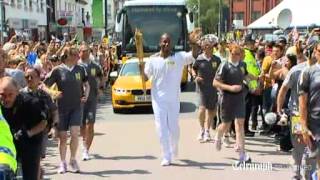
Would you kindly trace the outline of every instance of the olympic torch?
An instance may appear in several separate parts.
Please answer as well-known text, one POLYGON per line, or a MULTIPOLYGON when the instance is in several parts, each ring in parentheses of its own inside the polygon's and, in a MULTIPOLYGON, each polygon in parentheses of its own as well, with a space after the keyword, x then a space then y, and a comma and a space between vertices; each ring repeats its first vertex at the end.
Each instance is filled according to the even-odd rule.
MULTIPOLYGON (((136 29, 135 34, 135 41, 136 49, 137 53, 136 53, 139 60, 139 64, 143 64, 143 59, 144 55, 143 48, 143 36, 142 32, 138 29, 136 29)), ((146 85, 145 78, 144 74, 143 69, 140 69, 140 74, 142 82, 144 97, 145 101, 147 100, 146 95, 146 85)), ((141 67, 140 65, 139 67, 141 67)))

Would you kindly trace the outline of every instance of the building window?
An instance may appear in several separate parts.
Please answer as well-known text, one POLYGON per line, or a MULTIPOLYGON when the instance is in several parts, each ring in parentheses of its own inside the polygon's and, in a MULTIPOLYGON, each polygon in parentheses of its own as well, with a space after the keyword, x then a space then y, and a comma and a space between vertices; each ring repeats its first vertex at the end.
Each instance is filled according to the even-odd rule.
POLYGON ((10 4, 13 8, 15 5, 15 0, 10 0, 10 4))
POLYGON ((234 14, 234 18, 232 19, 237 20, 244 20, 244 12, 237 12, 235 13, 234 14))
POLYGON ((18 9, 22 8, 22 0, 17 0, 17 7, 18 9))
POLYGON ((107 6, 107 14, 108 18, 111 18, 111 5, 109 3, 107 6))
POLYGON ((43 12, 44 12, 44 0, 41 0, 40 5, 40 11, 43 12))
POLYGON ((255 21, 256 20, 261 17, 261 12, 259 11, 255 11, 253 12, 252 13, 251 18, 251 22, 255 21))
POLYGON ((28 7, 27 6, 27 0, 24 0, 24 8, 26 11, 28 7))
POLYGON ((33 8, 33 0, 29 0, 29 6, 31 12, 33 8))
POLYGON ((40 7, 39 0, 36 0, 36 11, 39 12, 40 11, 40 7))

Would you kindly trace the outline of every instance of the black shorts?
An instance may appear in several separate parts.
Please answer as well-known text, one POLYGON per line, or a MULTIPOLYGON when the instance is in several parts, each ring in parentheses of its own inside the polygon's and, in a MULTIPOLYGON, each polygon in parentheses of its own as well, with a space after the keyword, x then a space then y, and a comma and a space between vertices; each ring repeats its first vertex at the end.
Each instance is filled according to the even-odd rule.
POLYGON ((227 123, 234 121, 237 118, 245 118, 245 101, 244 96, 238 95, 240 96, 235 95, 233 96, 222 96, 221 98, 220 105, 221 121, 227 123))
POLYGON ((202 106, 206 108, 207 109, 212 110, 216 109, 217 106, 218 96, 217 90, 213 87, 209 85, 201 85, 197 84, 197 93, 199 98, 198 101, 199 106, 202 106))
POLYGON ((84 104, 83 108, 82 123, 82 125, 84 125, 88 123, 94 123, 96 119, 96 113, 97 105, 97 101, 88 101, 84 104))
POLYGON ((71 109, 59 109, 59 120, 57 128, 60 131, 68 131, 70 127, 75 126, 81 126, 82 109, 79 105, 79 107, 71 109))

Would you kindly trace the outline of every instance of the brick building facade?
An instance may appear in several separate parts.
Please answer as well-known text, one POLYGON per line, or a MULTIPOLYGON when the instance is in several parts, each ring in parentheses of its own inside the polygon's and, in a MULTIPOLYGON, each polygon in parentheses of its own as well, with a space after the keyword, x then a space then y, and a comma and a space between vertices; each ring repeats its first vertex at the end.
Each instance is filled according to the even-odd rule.
POLYGON ((244 25, 245 26, 249 25, 251 23, 262 16, 281 2, 283 0, 229 0, 229 4, 230 20, 229 22, 231 22, 230 26, 236 28, 238 27, 236 26, 242 26, 239 23, 244 25), (238 20, 235 26, 234 20, 238 20))

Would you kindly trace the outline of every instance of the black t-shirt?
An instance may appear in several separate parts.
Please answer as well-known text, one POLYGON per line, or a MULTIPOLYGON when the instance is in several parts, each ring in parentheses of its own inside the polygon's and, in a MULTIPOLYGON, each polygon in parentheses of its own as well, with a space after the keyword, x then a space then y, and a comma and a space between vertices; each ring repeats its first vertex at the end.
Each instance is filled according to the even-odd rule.
POLYGON ((31 96, 39 99, 42 111, 45 112, 46 119, 48 122, 47 127, 50 129, 52 126, 53 120, 53 116, 52 112, 56 110, 57 109, 57 105, 54 102, 50 95, 41 89, 38 89, 34 91, 30 90, 27 86, 20 91, 26 93, 31 96))
POLYGON ((197 75, 204 79, 204 84, 209 84, 207 85, 212 86, 212 83, 214 79, 216 72, 221 62, 220 58, 216 56, 213 55, 212 58, 209 59, 202 54, 201 54, 194 63, 193 65, 193 69, 196 71, 197 75))
POLYGON ((103 76, 101 67, 97 64, 93 62, 91 62, 87 64, 85 63, 80 63, 79 65, 83 67, 86 71, 88 76, 88 80, 90 87, 90 91, 88 99, 88 101, 96 101, 98 93, 99 85, 99 83, 103 76))
POLYGON ((66 109, 80 108, 80 100, 83 95, 83 83, 88 81, 88 76, 86 71, 82 66, 76 65, 71 69, 69 69, 66 65, 62 64, 52 70, 52 71, 49 75, 45 80, 44 83, 49 86, 51 86, 55 83, 56 83, 58 88, 62 93, 62 98, 58 99, 58 106, 59 110, 66 109))
MULTIPOLYGON (((11 108, 0 107, 2 108, 3 115, 4 117, 7 121, 13 134, 22 129, 29 130, 38 125, 41 121, 46 120, 45 114, 42 109, 41 106, 39 99, 22 92, 20 92, 16 99, 14 106, 11 108)), ((41 141, 42 139, 42 133, 38 133, 40 134, 34 136, 29 140, 34 141, 41 141)))
MULTIPOLYGON (((248 73, 246 69, 246 64, 243 62, 239 62, 239 64, 237 65, 235 65, 230 62, 223 62, 219 67, 215 76, 215 79, 225 84, 230 85, 239 85, 244 86, 244 83, 245 77, 248 73)), ((223 91, 223 93, 228 94, 238 94, 241 92, 237 93, 233 93, 228 91, 223 91)))

